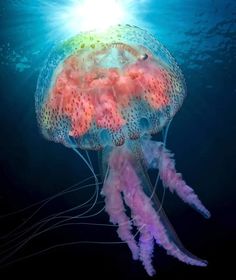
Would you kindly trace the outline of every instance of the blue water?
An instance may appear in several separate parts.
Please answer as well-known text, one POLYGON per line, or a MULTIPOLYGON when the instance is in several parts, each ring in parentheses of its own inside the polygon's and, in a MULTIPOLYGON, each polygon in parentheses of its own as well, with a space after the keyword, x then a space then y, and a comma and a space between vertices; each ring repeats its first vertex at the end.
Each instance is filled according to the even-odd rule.
MULTIPOLYGON (((156 279, 165 279, 172 277, 188 279, 194 277, 212 277, 215 272, 226 275, 233 269, 233 258, 229 257, 236 240, 235 208, 236 202, 235 181, 236 163, 236 85, 236 1, 230 0, 156 0, 151 1, 139 1, 143 10, 139 14, 146 26, 171 53, 175 57, 185 76, 188 95, 181 109, 174 118, 169 131, 167 142, 168 148, 175 153, 176 167, 183 175, 186 181, 194 188, 213 215, 210 220, 204 220, 171 194, 166 194, 164 208, 184 245, 192 252, 198 256, 208 260, 209 264, 207 268, 190 267, 175 260, 160 249, 156 249, 153 263, 157 270, 156 279)), ((73 151, 60 145, 45 140, 41 135, 37 126, 34 107, 34 95, 38 74, 53 44, 62 39, 62 34, 57 35, 57 29, 49 26, 45 16, 44 3, 60 3, 64 1, 0 1, 0 80, 1 84, 0 97, 0 214, 9 213, 46 197, 53 195, 68 186, 90 176, 86 167, 73 151)), ((29 277, 35 274, 52 273, 56 276, 66 271, 69 279, 86 279, 103 277, 109 279, 148 279, 141 264, 133 261, 126 245, 106 245, 84 244, 85 245, 65 246, 5 267, 0 270, 1 279, 5 279, 14 272, 29 277)), ((42 235, 19 252, 20 257, 39 251, 55 244, 81 240, 110 241, 118 241, 115 229, 77 225, 71 226, 42 235)), ((84 191, 63 197, 45 209, 34 221, 43 216, 72 207, 88 198, 91 193, 84 191)), ((28 211, 0 221, 0 232, 5 233, 18 224, 23 222, 32 212, 28 211)), ((92 222, 108 223, 108 216, 104 213, 92 219, 92 222)), ((95 163, 96 154, 90 154, 95 163)))

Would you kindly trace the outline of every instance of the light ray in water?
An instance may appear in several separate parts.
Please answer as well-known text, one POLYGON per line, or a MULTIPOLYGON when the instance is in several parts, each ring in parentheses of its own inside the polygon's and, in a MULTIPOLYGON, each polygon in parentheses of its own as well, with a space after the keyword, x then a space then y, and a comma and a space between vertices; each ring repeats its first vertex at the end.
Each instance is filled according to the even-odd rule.
POLYGON ((35 73, 40 70, 52 47, 60 42, 81 32, 93 29, 103 29, 112 25, 121 24, 130 24, 148 28, 147 23, 144 19, 148 11, 147 9, 149 0, 102 0, 56 0, 40 0, 36 1, 24 0, 9 1, 4 10, 1 11, 2 16, 12 14, 12 16, 7 16, 3 23, 3 27, 0 32, 5 36, 7 41, 0 43, 0 58, 3 62, 5 66, 10 66, 18 72, 30 73, 23 78, 27 80, 35 73))

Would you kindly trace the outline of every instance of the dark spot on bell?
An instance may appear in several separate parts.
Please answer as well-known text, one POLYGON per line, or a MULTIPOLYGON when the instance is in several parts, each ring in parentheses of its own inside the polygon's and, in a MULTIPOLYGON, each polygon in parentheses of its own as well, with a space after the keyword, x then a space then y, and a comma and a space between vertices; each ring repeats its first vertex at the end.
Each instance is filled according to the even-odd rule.
POLYGON ((146 60, 148 57, 149 56, 145 53, 141 55, 141 60, 146 60))

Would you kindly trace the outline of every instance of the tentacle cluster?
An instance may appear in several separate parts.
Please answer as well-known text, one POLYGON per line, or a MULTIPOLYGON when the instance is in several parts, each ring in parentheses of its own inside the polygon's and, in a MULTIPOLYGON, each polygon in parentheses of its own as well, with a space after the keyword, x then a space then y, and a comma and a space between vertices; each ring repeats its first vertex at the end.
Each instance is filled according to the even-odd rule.
MULTIPOLYGON (((200 266, 206 266, 206 261, 200 259, 194 256, 186 250, 182 248, 171 239, 171 229, 166 227, 157 211, 155 209, 150 199, 143 190, 143 183, 138 175, 135 165, 134 159, 131 154, 125 147, 113 149, 110 155, 108 163, 110 171, 102 189, 102 193, 105 197, 106 210, 110 217, 111 222, 118 225, 118 234, 121 239, 127 243, 133 255, 133 259, 137 259, 141 260, 148 274, 151 276, 155 273, 152 263, 152 256, 155 243, 162 247, 171 255, 188 264, 200 266), (136 227, 139 232, 139 237, 138 244, 132 233, 132 226, 136 227), (127 217, 125 205, 130 208, 131 218, 127 217)), ((205 217, 209 217, 209 212, 202 204, 192 189, 185 184, 181 177, 176 171, 174 167, 174 163, 170 156, 168 151, 164 149, 162 143, 158 142, 154 142, 147 140, 147 142, 143 141, 143 148, 148 158, 150 155, 149 166, 151 168, 151 162, 157 161, 160 169, 161 177, 164 185, 177 192, 184 201, 195 206, 199 211, 203 213, 205 217), (151 157, 149 152, 152 152, 151 157)))

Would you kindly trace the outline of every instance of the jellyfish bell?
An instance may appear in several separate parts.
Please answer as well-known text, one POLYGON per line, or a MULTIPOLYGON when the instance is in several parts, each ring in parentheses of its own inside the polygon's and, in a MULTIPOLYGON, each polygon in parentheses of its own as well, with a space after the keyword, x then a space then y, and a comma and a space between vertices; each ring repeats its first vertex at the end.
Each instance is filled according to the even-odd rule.
POLYGON ((82 33, 63 43, 54 49, 40 75, 36 95, 36 109, 39 125, 44 135, 51 140, 68 145, 68 136, 72 137, 79 148, 95 150, 101 149, 108 145, 118 146, 131 139, 141 137, 146 134, 159 132, 174 115, 180 107, 186 94, 184 78, 176 63, 167 50, 154 38, 145 31, 139 28, 126 25, 112 27, 105 31, 98 31, 82 33), (147 120, 147 125, 143 126, 143 119, 147 120))
POLYGON ((61 143, 68 147, 72 148, 81 156, 80 150, 93 150, 102 153, 101 161, 104 174, 104 182, 101 192, 105 199, 105 209, 109 216, 112 223, 118 225, 118 236, 129 246, 134 259, 139 259, 143 264, 148 274, 153 275, 155 271, 152 265, 152 254, 155 243, 162 247, 171 255, 186 263, 205 267, 206 262, 192 255, 182 246, 164 213, 159 207, 159 202, 148 177, 147 169, 158 169, 164 187, 175 193, 183 200, 206 217, 211 216, 191 188, 185 183, 180 174, 176 172, 173 158, 163 143, 151 140, 151 135, 160 132, 169 123, 181 106, 186 95, 186 88, 183 74, 174 59, 162 44, 146 31, 134 26, 126 25, 120 25, 111 27, 104 31, 94 31, 82 33, 62 43, 53 50, 40 74, 35 97, 37 119, 43 135, 49 140, 61 143), (132 226, 139 231, 139 238, 135 237, 132 232, 132 226), (127 206, 130 210, 130 218, 126 212, 127 206))

